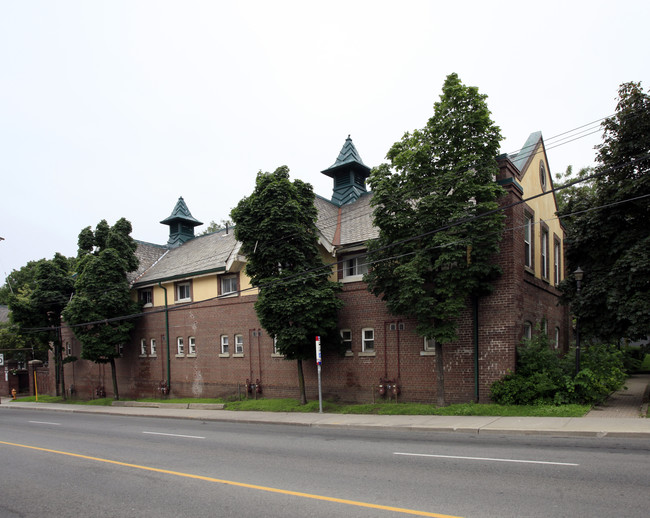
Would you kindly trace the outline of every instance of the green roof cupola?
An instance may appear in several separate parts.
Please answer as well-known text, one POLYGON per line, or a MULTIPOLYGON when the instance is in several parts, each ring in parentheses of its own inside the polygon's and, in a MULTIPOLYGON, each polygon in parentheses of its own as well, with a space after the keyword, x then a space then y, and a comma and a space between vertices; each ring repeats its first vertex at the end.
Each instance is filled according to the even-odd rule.
POLYGON ((170 216, 159 223, 169 225, 170 229, 169 238, 167 245, 173 248, 177 247, 194 238, 194 227, 204 224, 192 216, 187 206, 182 197, 179 198, 170 216))
POLYGON ((370 168, 364 164, 349 135, 348 136, 334 164, 321 172, 327 176, 333 178, 334 182, 333 192, 331 202, 339 206, 354 202, 363 194, 367 192, 365 183, 370 173, 370 168))

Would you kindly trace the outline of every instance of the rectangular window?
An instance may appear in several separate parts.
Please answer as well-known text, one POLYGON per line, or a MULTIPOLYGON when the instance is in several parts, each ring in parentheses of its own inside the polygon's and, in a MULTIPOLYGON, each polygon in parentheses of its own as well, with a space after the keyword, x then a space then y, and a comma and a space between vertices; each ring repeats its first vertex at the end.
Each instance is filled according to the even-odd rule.
POLYGON ((176 284, 176 301, 179 302, 191 301, 191 289, 190 291, 191 286, 189 281, 184 282, 180 282, 176 284))
POLYGON ((274 336, 273 339, 273 355, 276 356, 283 356, 281 352, 278 347, 277 342, 277 337, 274 336))
POLYGON ((147 352, 147 340, 143 338, 140 343, 140 355, 142 356, 146 356, 147 352))
POLYGON ((427 352, 435 352, 435 339, 430 339, 424 338, 424 345, 423 350, 427 352))
POLYGON ((118 347, 118 355, 119 357, 123 357, 124 349, 124 344, 119 344, 118 347))
POLYGON ((189 337, 189 345, 188 354, 193 355, 197 354, 196 353, 196 342, 195 337, 189 337))
POLYGON ((375 350, 374 341, 374 329, 370 328, 365 328, 367 329, 362 329, 362 352, 370 352, 375 350))
POLYGON ((151 339, 150 344, 150 354, 151 356, 155 356, 157 355, 156 346, 156 339, 151 339))
POLYGON ((237 276, 234 276, 221 277, 221 295, 226 295, 236 293, 238 290, 237 276))
POLYGON ((367 256, 364 254, 344 259, 343 264, 343 278, 359 278, 363 275, 368 272, 367 256))
POLYGON ((71 356, 72 354, 72 349, 71 344, 68 340, 66 343, 66 352, 67 356, 71 356))
POLYGON ((221 338, 221 354, 229 354, 229 337, 226 335, 222 335, 221 338))
POLYGON ((541 274, 542 278, 547 279, 549 278, 549 259, 548 255, 549 249, 549 234, 548 229, 542 228, 541 233, 541 274))
POLYGON ((555 330, 555 339, 554 348, 558 349, 559 348, 560 338, 560 331, 559 327, 556 327, 555 330))
POLYGON ((556 286, 560 284, 561 278, 560 274, 561 270, 561 250, 560 241, 556 238, 554 241, 554 282, 556 286))
POLYGON ((184 355, 184 338, 182 337, 177 337, 177 355, 184 355))
POLYGON ((524 324, 524 329, 523 338, 528 339, 528 340, 532 339, 532 334, 533 326, 531 322, 529 321, 525 321, 524 324))
POLYGON ((139 290, 138 294, 140 303, 144 305, 145 306, 151 306, 153 301, 153 292, 152 288, 144 288, 139 290))
POLYGON ((342 340, 344 347, 345 352, 347 353, 351 353, 352 351, 352 334, 351 330, 345 329, 340 331, 341 340, 342 340))
POLYGON ((244 352, 244 344, 243 335, 237 334, 239 335, 235 335, 235 354, 243 354, 244 352))
POLYGON ((532 216, 526 213, 525 215, 524 232, 524 265, 527 267, 532 268, 532 226, 533 220, 532 216))

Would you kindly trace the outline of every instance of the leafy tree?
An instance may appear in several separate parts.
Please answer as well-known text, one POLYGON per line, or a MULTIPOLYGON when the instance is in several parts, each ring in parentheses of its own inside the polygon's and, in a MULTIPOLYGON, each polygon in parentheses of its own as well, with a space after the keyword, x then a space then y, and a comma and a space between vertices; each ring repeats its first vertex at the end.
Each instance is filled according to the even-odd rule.
POLYGON ((71 260, 57 253, 52 260, 44 260, 28 263, 22 275, 17 277, 23 280, 23 284, 18 288, 18 292, 11 295, 9 299, 9 305, 12 321, 17 324, 23 329, 31 329, 30 334, 32 343, 40 351, 46 350, 50 341, 54 346, 56 393, 65 397, 65 386, 62 365, 62 346, 60 336, 61 314, 69 299, 73 288, 73 283, 71 275, 71 260))
POLYGON ((650 205, 647 198, 650 194, 650 97, 641 87, 640 83, 630 82, 621 85, 618 92, 618 102, 615 115, 603 122, 603 142, 598 148, 596 174, 593 193, 583 198, 570 199, 562 214, 575 214, 564 219, 567 227, 567 267, 570 272, 579 267, 586 273, 580 294, 576 294, 576 283, 572 280, 564 282, 563 289, 567 299, 572 301, 572 309, 580 319, 581 333, 586 337, 617 341, 624 337, 635 339, 647 336, 650 324, 650 205))
MULTIPOLYGON (((574 177, 572 165, 569 165, 564 173, 560 173, 556 174, 556 180, 554 187, 557 191, 555 195, 559 214, 565 214, 570 200, 575 204, 587 201, 592 199, 595 192, 595 185, 594 181, 591 177, 595 170, 591 167, 587 167, 580 169, 578 173, 574 177), (566 186, 576 181, 574 185, 566 186)), ((571 218, 563 219, 565 226, 571 224, 571 218)))
POLYGON ((140 305, 131 299, 127 274, 137 269, 138 261, 135 252, 137 246, 130 234, 132 230, 131 223, 122 217, 112 228, 103 220, 97 225, 94 234, 89 226, 79 233, 78 274, 75 284, 75 294, 65 309, 63 315, 66 322, 74 328, 75 334, 82 344, 82 358, 98 363, 111 363, 114 398, 119 400, 115 362, 115 358, 119 356, 119 346, 130 341, 129 333, 135 324, 130 320, 119 318, 139 311, 140 305))
POLYGON ((30 261, 18 270, 14 270, 7 276, 5 284, 0 289, 0 304, 8 305, 12 295, 15 296, 21 291, 32 286, 36 272, 37 265, 47 259, 42 259, 35 261, 30 261))
POLYGON ((339 284, 328 279, 331 272, 324 264, 319 253, 313 190, 310 185, 299 180, 290 181, 288 167, 282 166, 273 173, 258 173, 253 194, 241 200, 231 213, 236 238, 242 243, 242 251, 247 258, 246 271, 253 286, 260 288, 255 308, 261 324, 271 336, 275 337, 278 350, 289 360, 297 360, 301 404, 306 403, 302 360, 315 357, 315 336, 321 336, 323 348, 336 343, 337 310, 343 303, 335 296, 340 289, 339 284))
POLYGON ((231 221, 222 219, 219 224, 213 220, 209 223, 207 227, 200 235, 204 235, 216 232, 225 228, 231 227, 232 225, 231 221))
POLYGON ((369 243, 370 260, 373 266, 365 278, 372 293, 383 298, 392 314, 412 316, 417 319, 417 333, 424 337, 435 340, 437 385, 437 403, 445 405, 443 371, 443 344, 457 340, 457 320, 471 296, 476 297, 488 293, 499 271, 493 260, 503 228, 503 215, 498 212, 485 216, 481 215, 498 207, 498 199, 504 191, 493 181, 498 171, 496 159, 501 138, 500 130, 491 120, 485 97, 477 88, 463 85, 455 73, 446 77, 440 101, 435 103, 433 115, 423 129, 407 133, 386 154, 390 163, 381 165, 372 171, 369 181, 373 190, 374 222, 379 230, 379 238, 369 243))

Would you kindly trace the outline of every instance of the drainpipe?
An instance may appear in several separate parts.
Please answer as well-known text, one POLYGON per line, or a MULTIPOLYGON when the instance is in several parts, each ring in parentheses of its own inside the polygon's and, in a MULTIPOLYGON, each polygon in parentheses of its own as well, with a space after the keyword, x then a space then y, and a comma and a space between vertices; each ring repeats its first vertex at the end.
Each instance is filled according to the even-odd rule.
POLYGON ((165 310, 166 339, 167 365, 167 394, 170 394, 170 349, 169 330, 168 307, 167 289, 159 281, 158 286, 164 290, 165 310))
POLYGON ((473 324, 474 358, 474 374, 475 396, 475 402, 479 403, 479 334, 478 327, 479 323, 478 312, 479 307, 478 300, 478 296, 473 296, 473 324))

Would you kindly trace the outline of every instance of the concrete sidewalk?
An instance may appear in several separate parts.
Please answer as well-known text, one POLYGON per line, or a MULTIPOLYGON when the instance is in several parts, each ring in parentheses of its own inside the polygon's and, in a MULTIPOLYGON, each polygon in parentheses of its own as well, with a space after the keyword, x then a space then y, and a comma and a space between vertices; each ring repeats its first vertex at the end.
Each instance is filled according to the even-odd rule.
POLYGON ((18 415, 20 409, 47 410, 74 413, 88 413, 148 417, 158 417, 239 423, 272 424, 337 428, 432 432, 457 432, 477 434, 518 435, 544 435, 558 437, 591 437, 650 438, 650 419, 639 417, 644 398, 647 394, 650 375, 633 376, 628 382, 627 398, 613 394, 602 410, 595 409, 585 417, 571 418, 452 416, 401 416, 298 413, 253 412, 187 408, 170 408, 163 405, 159 408, 119 406, 110 407, 43 403, 29 403, 3 398, 0 407, 0 419, 18 415), (597 414, 620 406, 628 408, 628 401, 633 401, 633 405, 640 404, 628 416, 622 411, 617 415, 602 416, 597 414))

